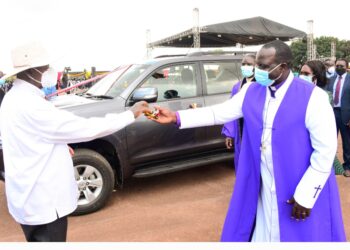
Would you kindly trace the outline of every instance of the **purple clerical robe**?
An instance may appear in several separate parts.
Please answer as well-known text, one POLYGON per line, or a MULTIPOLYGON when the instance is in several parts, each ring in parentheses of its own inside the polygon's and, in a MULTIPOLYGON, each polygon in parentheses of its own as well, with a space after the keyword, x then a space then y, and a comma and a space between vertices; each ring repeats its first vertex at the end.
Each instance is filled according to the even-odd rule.
MULTIPOLYGON (((310 164, 310 158, 313 151, 308 131, 305 125, 305 119, 306 111, 310 97, 315 86, 298 79, 294 78, 275 116, 271 138, 272 142, 273 165, 279 217, 280 237, 281 242, 308 241, 325 242, 346 240, 336 179, 333 170, 312 210, 309 218, 301 222, 291 218, 292 206, 285 202, 293 196, 297 186, 310 164)), ((234 190, 230 203, 222 234, 221 241, 249 241, 254 230, 258 199, 260 191, 260 159, 261 155, 260 146, 263 127, 263 121, 262 117, 266 94, 266 87, 253 83, 248 89, 243 104, 242 109, 245 121, 239 163, 234 190)))
MULTIPOLYGON (((237 170, 239 158, 241 144, 241 140, 239 124, 239 120, 238 119, 227 123, 223 125, 222 133, 225 137, 229 137, 234 139, 234 159, 235 169, 237 170)), ((232 89, 231 93, 231 97, 238 93, 241 87, 241 82, 237 82, 232 89)))

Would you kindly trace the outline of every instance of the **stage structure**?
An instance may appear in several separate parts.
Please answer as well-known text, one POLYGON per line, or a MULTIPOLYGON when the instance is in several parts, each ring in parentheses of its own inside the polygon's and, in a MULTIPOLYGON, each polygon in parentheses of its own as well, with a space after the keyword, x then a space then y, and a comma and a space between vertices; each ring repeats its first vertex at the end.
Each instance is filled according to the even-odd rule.
POLYGON ((254 45, 260 45, 275 40, 289 41, 296 38, 306 38, 306 33, 304 32, 260 16, 246 19, 209 25, 200 27, 199 24, 199 14, 198 9, 194 9, 194 24, 192 28, 154 42, 148 43, 146 47, 150 49, 164 47, 191 48, 209 48, 232 47, 254 45))

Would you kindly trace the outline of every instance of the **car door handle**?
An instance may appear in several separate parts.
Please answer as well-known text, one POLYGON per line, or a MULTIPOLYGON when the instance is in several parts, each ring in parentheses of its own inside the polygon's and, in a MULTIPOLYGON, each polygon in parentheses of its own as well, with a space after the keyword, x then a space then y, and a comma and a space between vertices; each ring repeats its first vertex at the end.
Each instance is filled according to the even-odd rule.
POLYGON ((191 103, 190 105, 189 103, 188 109, 192 109, 202 107, 202 105, 200 104, 195 103, 191 103))

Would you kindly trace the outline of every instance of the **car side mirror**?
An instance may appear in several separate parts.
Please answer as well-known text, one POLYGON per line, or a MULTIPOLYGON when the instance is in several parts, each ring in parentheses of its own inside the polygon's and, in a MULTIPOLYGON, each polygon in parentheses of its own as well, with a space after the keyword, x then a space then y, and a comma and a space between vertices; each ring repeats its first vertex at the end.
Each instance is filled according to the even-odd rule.
POLYGON ((158 92, 157 88, 152 87, 149 87, 145 88, 139 88, 135 90, 131 98, 131 101, 134 103, 140 101, 145 101, 149 103, 156 102, 158 97, 158 92))

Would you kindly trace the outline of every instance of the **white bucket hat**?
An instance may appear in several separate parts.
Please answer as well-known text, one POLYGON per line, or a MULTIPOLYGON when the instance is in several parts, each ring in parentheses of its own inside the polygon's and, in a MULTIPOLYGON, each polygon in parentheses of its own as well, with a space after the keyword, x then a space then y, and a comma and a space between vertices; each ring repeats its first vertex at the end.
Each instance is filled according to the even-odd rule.
POLYGON ((12 76, 16 75, 21 72, 31 68, 34 68, 48 65, 52 62, 52 58, 49 55, 46 50, 41 43, 36 41, 37 42, 30 42, 12 49, 11 53, 12 61, 12 68, 0 79, 5 79, 12 76))

